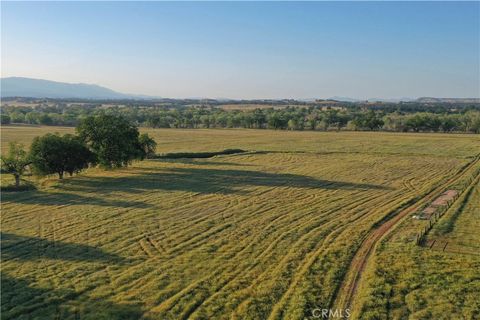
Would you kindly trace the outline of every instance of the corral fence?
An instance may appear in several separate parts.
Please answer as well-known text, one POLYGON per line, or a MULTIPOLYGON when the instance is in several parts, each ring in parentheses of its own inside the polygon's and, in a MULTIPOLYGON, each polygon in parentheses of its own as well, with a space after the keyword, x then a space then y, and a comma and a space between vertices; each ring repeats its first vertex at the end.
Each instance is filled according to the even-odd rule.
MULTIPOLYGON (((426 236, 434 225, 449 209, 452 205, 471 185, 474 180, 478 179, 480 172, 479 168, 474 174, 457 185, 455 190, 446 190, 442 195, 438 197, 430 203, 425 206, 422 210, 425 210, 429 208, 444 195, 448 194, 453 195, 447 200, 443 199, 442 205, 435 206, 435 212, 429 216, 428 224, 421 229, 416 235, 415 240, 417 245, 424 245, 426 236)), ((460 211, 460 207, 456 209, 460 211)))

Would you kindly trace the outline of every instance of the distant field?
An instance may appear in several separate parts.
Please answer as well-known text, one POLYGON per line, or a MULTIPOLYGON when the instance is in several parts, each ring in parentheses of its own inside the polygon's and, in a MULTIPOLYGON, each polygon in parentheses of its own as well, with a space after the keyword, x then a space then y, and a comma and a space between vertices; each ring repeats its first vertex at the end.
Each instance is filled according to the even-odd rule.
POLYGON ((265 104, 223 104, 225 105, 220 105, 217 107, 222 109, 229 110, 245 110, 264 109, 272 108, 277 109, 282 109, 286 108, 286 105, 265 104))
POLYGON ((74 133, 75 129, 68 127, 37 126, 25 125, 12 126, 8 126, 2 125, 1 130, 1 149, 2 153, 8 150, 9 142, 15 141, 23 144, 27 147, 29 146, 35 136, 43 135, 50 132, 57 132, 61 134, 70 133, 74 133))
MULTIPOLYGON (((446 157, 465 158, 476 154, 480 148, 480 136, 472 134, 434 134, 355 132, 326 132, 240 129, 159 129, 141 128, 141 132, 146 132, 152 135, 158 143, 157 152, 191 152, 214 151, 232 148, 238 148, 246 150, 267 151, 328 153, 336 152, 414 155, 426 155, 446 157)), ((8 150, 8 141, 18 141, 24 143, 28 146, 33 137, 49 132, 68 133, 74 133, 76 129, 69 127, 43 126, 2 126, 1 131, 2 150, 8 150)))
MULTIPOLYGON (((136 319, 142 317, 146 319, 310 319, 312 310, 330 305, 354 253, 369 230, 393 210, 449 178, 471 161, 480 149, 479 135, 405 134, 345 132, 298 132, 255 130, 153 130, 146 130, 158 141, 158 152, 197 152, 238 148, 254 152, 203 159, 154 160, 139 162, 126 169, 107 171, 93 169, 60 183, 50 179, 38 181, 39 190, 20 193, 3 193, 2 201, 2 319, 136 319)), ((408 241, 409 219, 389 238, 390 245, 380 248, 376 264, 361 291, 356 309, 359 317, 371 319, 389 312, 393 319, 398 315, 417 318, 452 310, 458 314, 471 315, 479 300, 469 291, 477 288, 480 261, 473 255, 467 257, 429 251, 408 241), (441 307, 433 297, 435 287, 427 285, 445 275, 444 266, 454 271, 454 278, 445 281, 459 283, 458 290, 451 286, 441 307), (369 302, 368 297, 377 285, 392 293, 376 306, 369 302), (469 290, 460 290, 467 281, 474 281, 469 290), (432 268, 443 274, 436 276, 432 268)), ((2 153, 6 150, 6 142, 16 140, 28 144, 34 136, 51 131, 73 132, 73 128, 3 126, 2 131, 2 153)), ((454 231, 467 232, 463 224, 475 223, 469 212, 477 209, 469 203, 479 199, 476 188, 456 221, 454 231)), ((477 241, 478 233, 471 236, 477 241)))

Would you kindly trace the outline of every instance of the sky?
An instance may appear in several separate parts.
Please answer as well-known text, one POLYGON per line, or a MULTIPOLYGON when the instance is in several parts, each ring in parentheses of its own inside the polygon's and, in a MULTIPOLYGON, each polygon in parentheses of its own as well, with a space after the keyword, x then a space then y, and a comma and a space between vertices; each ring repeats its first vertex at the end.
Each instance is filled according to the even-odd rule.
POLYGON ((120 92, 174 98, 200 97, 246 99, 291 98, 301 99, 339 97, 367 98, 440 97, 480 97, 480 2, 136 2, 2 2, 1 7, 1 77, 20 76, 76 83, 80 82, 98 84, 120 92))

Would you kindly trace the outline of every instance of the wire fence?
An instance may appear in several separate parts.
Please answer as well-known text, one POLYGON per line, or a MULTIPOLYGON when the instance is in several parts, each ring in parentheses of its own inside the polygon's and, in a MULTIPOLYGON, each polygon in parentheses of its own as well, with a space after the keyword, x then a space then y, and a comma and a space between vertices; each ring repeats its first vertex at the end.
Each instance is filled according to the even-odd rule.
MULTIPOLYGON (((427 225, 423 227, 416 235, 415 240, 417 245, 424 245, 426 237, 428 233, 439 219, 450 209, 453 204, 467 189, 471 188, 474 180, 478 179, 480 170, 476 170, 474 174, 467 179, 463 180, 463 182, 456 186, 456 193, 449 193, 453 196, 450 199, 443 201, 443 205, 435 207, 435 211, 429 218, 427 225)), ((432 203, 433 203, 447 193, 454 190, 446 190, 443 194, 427 205, 426 207, 430 207, 432 203)), ((459 207, 455 210, 460 210, 461 208, 459 207)))

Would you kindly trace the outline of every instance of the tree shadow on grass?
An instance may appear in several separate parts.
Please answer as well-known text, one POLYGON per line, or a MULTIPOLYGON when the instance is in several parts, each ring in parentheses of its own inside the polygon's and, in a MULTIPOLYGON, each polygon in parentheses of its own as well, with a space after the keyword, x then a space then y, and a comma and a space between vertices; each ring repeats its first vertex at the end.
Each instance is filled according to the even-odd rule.
MULTIPOLYGON (((48 206, 80 205, 92 205, 109 207, 122 208, 134 207, 145 208, 152 207, 148 203, 137 201, 126 201, 117 199, 113 200, 96 196, 85 196, 77 194, 65 192, 55 192, 34 191, 30 192, 26 192, 21 194, 9 193, 2 194, 2 201, 7 202, 12 202, 26 204, 38 204, 48 206)), ((98 194, 97 190, 93 190, 91 194, 98 194)))
POLYGON ((117 255, 106 252, 98 248, 86 245, 57 241, 53 241, 46 239, 34 237, 22 236, 10 233, 1 233, 1 254, 2 260, 32 260, 45 258, 50 259, 55 259, 77 261, 98 261, 113 264, 121 264, 125 262, 125 259, 117 255))
POLYGON ((144 170, 130 171, 136 175, 117 177, 81 177, 71 181, 63 187, 71 191, 76 191, 106 193, 117 191, 132 193, 140 193, 153 190, 182 191, 198 193, 247 194, 246 187, 255 186, 278 187, 288 187, 308 189, 322 189, 367 190, 371 189, 384 190, 392 190, 389 187, 371 184, 324 180, 317 179, 307 176, 292 174, 270 173, 260 171, 238 170, 228 170, 204 168, 144 168, 144 170))
POLYGON ((140 304, 122 304, 116 303, 106 300, 88 298, 81 292, 63 289, 39 288, 30 284, 27 280, 12 277, 2 271, 1 278, 1 307, 2 319, 93 319, 97 320, 104 319, 141 319, 144 311, 140 304))

